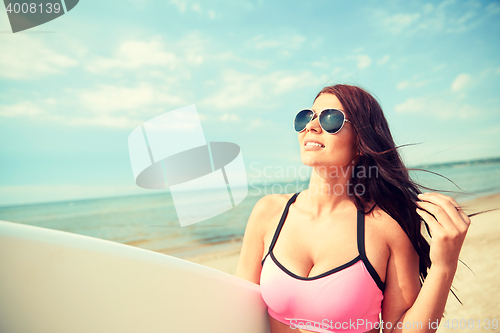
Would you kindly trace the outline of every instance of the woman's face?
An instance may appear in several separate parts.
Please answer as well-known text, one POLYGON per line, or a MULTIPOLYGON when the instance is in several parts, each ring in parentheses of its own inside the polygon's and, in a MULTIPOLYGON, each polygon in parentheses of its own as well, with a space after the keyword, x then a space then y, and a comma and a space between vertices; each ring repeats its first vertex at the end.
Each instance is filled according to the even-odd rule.
MULTIPOLYGON (((356 137, 351 123, 345 122, 343 128, 337 133, 332 135, 324 131, 319 124, 319 118, 317 117, 307 125, 304 131, 298 133, 298 137, 300 148, 302 162, 306 165, 311 166, 322 166, 329 167, 333 166, 340 167, 349 166, 357 154, 356 137), (322 147, 315 145, 306 145, 310 141, 321 143, 322 147)), ((318 112, 324 109, 333 108, 345 111, 337 97, 331 94, 321 94, 315 101, 312 107, 313 111, 318 112)), ((346 117, 350 120, 347 114, 346 117)))

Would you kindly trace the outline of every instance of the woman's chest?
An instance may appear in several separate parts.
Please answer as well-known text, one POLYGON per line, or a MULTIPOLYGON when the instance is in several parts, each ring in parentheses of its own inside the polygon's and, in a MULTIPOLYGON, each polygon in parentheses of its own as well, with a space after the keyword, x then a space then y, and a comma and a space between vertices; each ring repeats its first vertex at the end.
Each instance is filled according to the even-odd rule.
POLYGON ((359 234, 355 217, 341 221, 309 221, 293 217, 289 215, 284 224, 279 228, 275 225, 267 229, 263 238, 264 250, 264 256, 267 256, 271 247, 273 254, 279 262, 291 272, 298 276, 305 277, 312 277, 317 276, 349 262, 359 256, 360 245, 362 245, 367 258, 383 281, 385 280, 385 273, 390 252, 383 236, 378 229, 373 227, 373 222, 366 218, 363 235, 359 234))

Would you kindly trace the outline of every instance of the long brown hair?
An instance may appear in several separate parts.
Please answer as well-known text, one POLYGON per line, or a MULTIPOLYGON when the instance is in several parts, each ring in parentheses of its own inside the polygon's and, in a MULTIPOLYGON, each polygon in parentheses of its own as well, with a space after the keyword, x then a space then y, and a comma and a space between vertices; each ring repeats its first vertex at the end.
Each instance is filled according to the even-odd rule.
MULTIPOLYGON (((421 185, 413 181, 409 175, 409 170, 429 172, 444 178, 456 185, 453 181, 437 173, 423 169, 405 167, 398 149, 407 145, 396 147, 381 107, 375 98, 362 88, 350 85, 337 84, 323 88, 314 99, 316 100, 321 94, 331 94, 336 96, 342 105, 347 117, 353 125, 357 140, 357 147, 360 155, 356 164, 348 193, 352 193, 357 210, 370 214, 377 205, 398 223, 407 235, 419 257, 419 267, 421 284, 426 279, 427 272, 431 265, 430 256, 430 245, 422 233, 424 226, 428 236, 432 237, 428 225, 416 212, 417 195, 422 193, 420 189, 434 191, 438 190, 421 185), (366 176, 368 170, 376 169, 376 177, 366 176), (364 191, 357 191, 358 186, 364 191), (371 202, 376 204, 369 208, 371 202)), ((469 217, 500 209, 499 208, 467 214, 469 217)), ((450 289, 451 293, 462 303, 455 293, 450 289)), ((440 190, 442 192, 460 192, 440 190)), ((459 259, 461 263, 468 267, 459 259)))
POLYGON ((421 284, 426 279, 427 271, 431 264, 429 252, 430 248, 429 244, 422 234, 421 229, 422 222, 428 228, 426 224, 416 212, 419 191, 419 185, 412 181, 392 138, 387 121, 379 104, 373 96, 363 89, 355 86, 338 84, 333 86, 326 87, 319 92, 315 99, 324 94, 331 94, 336 96, 342 105, 347 117, 352 122, 357 139, 357 144, 360 155, 354 170, 352 181, 350 184, 357 209, 369 214, 376 206, 368 207, 369 203, 373 202, 396 221, 406 233, 419 256, 419 265, 421 284), (362 171, 374 169, 378 172, 376 177, 357 177, 362 171), (363 188, 363 191, 357 191, 358 188, 363 188))

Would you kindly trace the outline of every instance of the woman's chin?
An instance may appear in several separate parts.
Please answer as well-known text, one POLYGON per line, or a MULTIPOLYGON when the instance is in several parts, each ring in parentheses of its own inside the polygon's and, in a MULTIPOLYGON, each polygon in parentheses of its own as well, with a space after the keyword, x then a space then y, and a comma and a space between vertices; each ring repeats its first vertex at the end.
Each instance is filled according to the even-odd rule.
POLYGON ((303 157, 302 159, 302 163, 307 166, 314 167, 320 166, 324 166, 325 164, 321 160, 313 158, 307 157, 303 157))

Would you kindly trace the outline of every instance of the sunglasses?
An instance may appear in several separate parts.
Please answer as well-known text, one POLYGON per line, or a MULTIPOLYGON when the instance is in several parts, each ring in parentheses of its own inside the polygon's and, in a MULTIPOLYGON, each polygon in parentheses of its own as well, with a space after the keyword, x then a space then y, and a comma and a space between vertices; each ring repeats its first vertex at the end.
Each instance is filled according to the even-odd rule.
POLYGON ((294 126, 296 131, 300 133, 304 130, 309 122, 313 120, 318 116, 320 125, 323 130, 330 134, 335 134, 339 132, 343 127, 345 122, 352 123, 346 119, 344 112, 338 109, 326 109, 322 110, 317 113, 310 109, 305 109, 300 111, 299 111, 294 120, 294 126))

